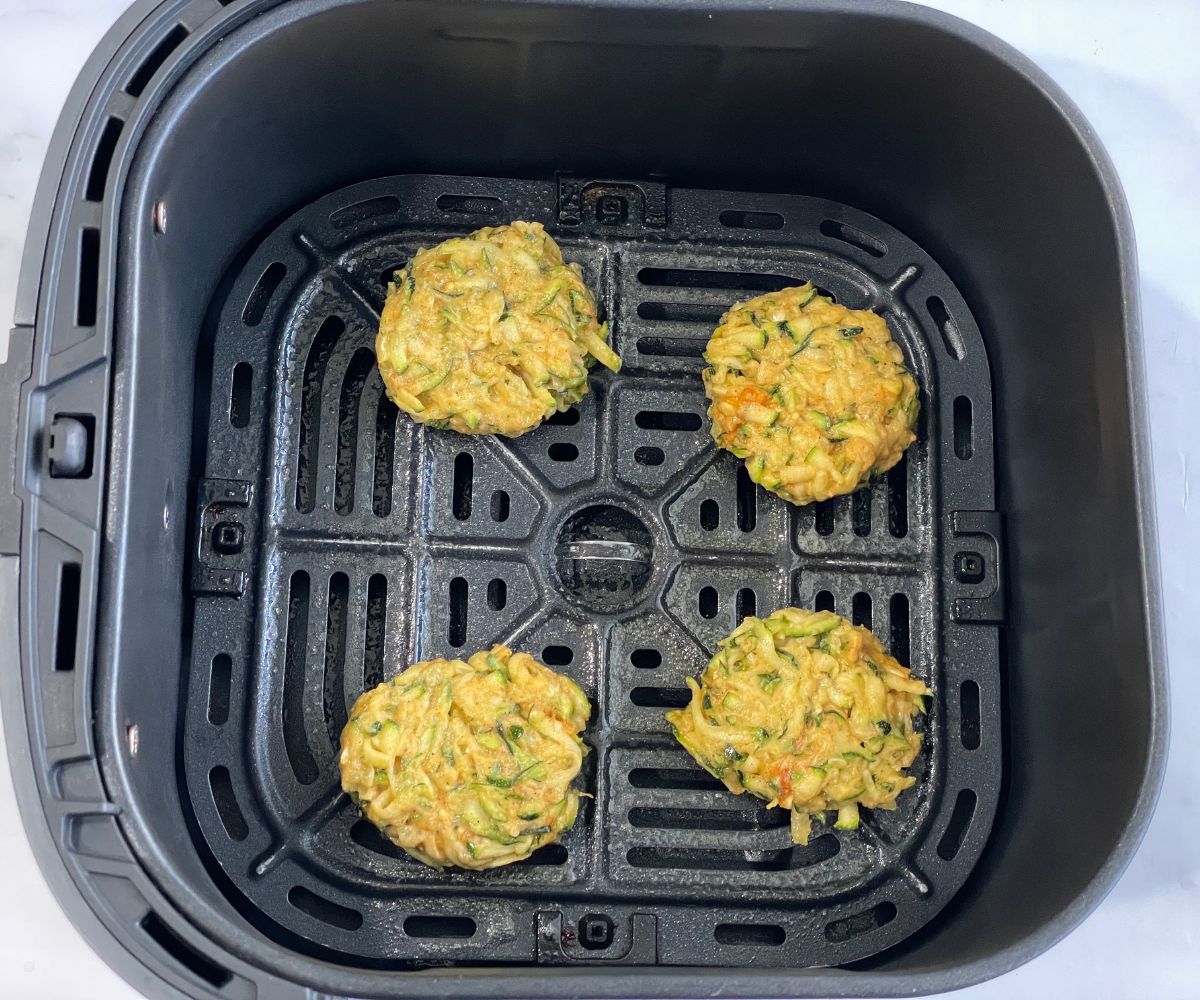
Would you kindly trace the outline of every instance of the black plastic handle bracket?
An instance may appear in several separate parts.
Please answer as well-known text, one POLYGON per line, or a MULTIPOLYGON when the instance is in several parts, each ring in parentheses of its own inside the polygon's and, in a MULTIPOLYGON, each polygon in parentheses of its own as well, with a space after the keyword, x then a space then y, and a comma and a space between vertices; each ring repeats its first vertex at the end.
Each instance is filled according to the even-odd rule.
POLYGON ((193 592, 199 594, 221 594, 239 596, 244 592, 248 578, 247 567, 249 557, 246 550, 247 517, 253 496, 253 486, 242 480, 202 479, 198 487, 196 520, 198 535, 192 582, 193 592))
POLYGON ((999 625, 1005 620, 1003 538, 1002 515, 997 511, 955 511, 952 516, 952 527, 954 551, 951 566, 951 585, 954 593, 953 616, 956 621, 999 625))
POLYGON ((633 913, 628 923, 616 922, 606 915, 597 913, 584 914, 576 922, 568 921, 560 911, 538 911, 537 916, 537 961, 541 964, 568 964, 581 963, 635 965, 655 965, 657 961, 657 919, 653 914, 633 913))

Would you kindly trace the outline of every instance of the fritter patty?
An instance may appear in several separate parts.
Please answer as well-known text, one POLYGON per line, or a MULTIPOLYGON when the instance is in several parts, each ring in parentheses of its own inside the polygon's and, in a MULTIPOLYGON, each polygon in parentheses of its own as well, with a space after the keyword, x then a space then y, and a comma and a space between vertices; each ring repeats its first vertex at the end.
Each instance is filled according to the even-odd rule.
POLYGON ((735 304, 723 317, 707 345, 704 377, 713 436, 719 446, 744 459, 751 479, 792 503, 803 504, 853 491, 898 462, 905 448, 916 439, 913 431, 918 411, 918 387, 882 317, 865 310, 850 310, 819 294, 810 282, 735 304))
POLYGON ((376 345, 378 363, 389 397, 417 421, 463 433, 517 436, 539 425, 545 419, 579 401, 588 392, 588 370, 594 358, 616 372, 621 361, 607 344, 607 324, 598 323, 595 299, 583 280, 578 263, 564 264, 560 249, 539 223, 518 222, 484 229, 418 252, 389 285, 376 345))
POLYGON ((586 750, 579 736, 590 716, 590 704, 578 685, 525 655, 498 645, 465 661, 438 659, 418 663, 358 698, 341 736, 341 783, 368 819, 394 843, 428 865, 486 869, 519 861, 571 828, 578 812, 580 792, 572 786, 586 750))
POLYGON ((905 773, 921 748, 921 735, 913 729, 913 717, 925 709, 921 699, 931 691, 887 653, 872 633, 833 613, 785 608, 764 619, 749 617, 723 641, 698 682, 688 679, 692 697, 688 707, 666 713, 675 737, 699 763, 737 795, 746 790, 776 806, 792 810, 792 836, 797 843, 808 843, 811 815, 837 809, 836 827, 850 829, 858 826, 858 806, 894 810, 898 794, 916 780, 905 773))

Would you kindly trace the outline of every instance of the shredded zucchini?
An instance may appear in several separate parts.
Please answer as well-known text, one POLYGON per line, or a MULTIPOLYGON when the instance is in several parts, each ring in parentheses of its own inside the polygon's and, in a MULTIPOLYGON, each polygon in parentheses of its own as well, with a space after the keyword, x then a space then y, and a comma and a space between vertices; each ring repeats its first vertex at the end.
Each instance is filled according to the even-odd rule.
POLYGON ((578 685, 525 655, 498 645, 465 661, 440 659, 418 663, 357 699, 341 738, 341 784, 369 820, 406 852, 434 867, 492 868, 523 859, 540 846, 554 841, 574 823, 581 793, 572 786, 586 750, 579 736, 590 715, 590 704, 578 685))
POLYGON ((745 459, 752 480, 793 503, 804 504, 855 490, 871 477, 892 467, 915 438, 914 428, 918 411, 918 387, 883 318, 869 311, 846 309, 806 283, 734 305, 723 317, 706 347, 704 380, 710 403, 711 432, 718 445, 745 459))
POLYGON ((598 321, 596 303, 577 263, 564 264, 560 249, 539 223, 518 222, 484 229, 417 252, 390 284, 375 346, 380 371, 391 400, 420 422, 469 434, 493 433, 516 436, 534 428, 551 415, 580 401, 588 390, 588 369, 594 359, 615 372, 622 362, 608 342, 608 326, 598 321))
POLYGON ((833 613, 785 608, 764 619, 749 617, 723 641, 698 682, 689 678, 690 705, 665 715, 678 741, 705 768, 737 795, 746 791, 792 812, 792 834, 797 843, 807 843, 812 817, 836 810, 838 829, 857 829, 859 807, 895 809, 897 796, 917 780, 906 773, 921 748, 921 737, 912 724, 930 690, 884 650, 872 633, 833 613))

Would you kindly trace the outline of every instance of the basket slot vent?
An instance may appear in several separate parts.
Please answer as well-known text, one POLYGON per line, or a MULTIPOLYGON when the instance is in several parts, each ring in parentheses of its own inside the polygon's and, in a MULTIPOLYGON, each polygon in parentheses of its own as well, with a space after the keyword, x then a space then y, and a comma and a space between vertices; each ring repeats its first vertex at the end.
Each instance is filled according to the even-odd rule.
POLYGON ((460 452, 454 460, 452 485, 452 499, 451 503, 453 516, 460 521, 465 521, 470 518, 472 510, 473 474, 473 456, 467 452, 460 452))
POLYGON ((905 666, 910 666, 910 642, 909 601, 907 595, 898 592, 891 597, 889 610, 890 630, 890 653, 898 662, 905 666))
POLYGON ((897 907, 889 901, 884 901, 869 909, 849 917, 838 919, 827 924, 824 931, 826 939, 833 943, 841 943, 879 928, 891 922, 897 916, 897 907))
POLYGON ((739 465, 736 475, 736 522, 740 531, 747 533, 754 530, 757 520, 757 499, 756 488, 744 465, 739 465))
POLYGON ((249 828, 235 794, 230 773, 224 766, 216 766, 209 771, 209 783, 215 809, 226 832, 232 840, 240 842, 248 836, 249 828))
POLYGON ((968 397, 961 395, 955 398, 953 405, 953 428, 954 450, 956 455, 959 459, 966 460, 971 458, 974 452, 972 403, 968 397))
POLYGON ((314 919, 341 930, 350 931, 357 931, 363 925, 363 916, 358 911, 334 902, 302 886, 293 886, 289 891, 287 897, 289 903, 297 909, 314 919))
POLYGON ((736 596, 735 604, 736 620, 739 625, 747 617, 754 616, 757 612, 757 593, 751 588, 745 587, 739 589, 736 596))
POLYGON ((829 590, 822 590, 815 595, 814 602, 814 609, 818 611, 829 611, 831 612, 835 610, 835 601, 834 596, 829 590))
POLYGON ((716 617, 719 611, 720 604, 718 592, 712 586, 705 586, 699 591, 697 601, 699 614, 705 619, 710 620, 716 617))
POLYGON ((835 239, 861 250, 874 257, 883 257, 887 252, 887 248, 881 240, 856 228, 835 220, 826 219, 820 224, 819 229, 822 234, 830 238, 835 239))
POLYGON ((305 734, 303 706, 308 639, 307 639, 311 587, 309 574, 301 569, 292 574, 289 591, 282 706, 282 729, 286 754, 297 780, 304 785, 312 784, 318 776, 318 768, 305 734))
POLYGON ((251 398, 253 383, 253 367, 247 362, 241 361, 234 366, 231 377, 229 421, 234 428, 245 428, 249 423, 251 412, 251 398))
POLYGON ((336 751, 339 746, 341 733, 346 724, 347 716, 344 683, 345 664, 348 629, 349 595, 349 577, 344 573, 339 572, 332 575, 329 582, 323 684, 324 716, 327 722, 328 733, 331 745, 336 751))
POLYGON ((635 705, 641 707, 670 709, 681 708, 687 705, 690 699, 690 690, 685 688, 635 687, 630 692, 630 700, 635 705))
POLYGON ((854 625, 861 626, 868 629, 872 628, 872 600, 869 594, 862 592, 857 592, 852 599, 852 621, 854 625))
POLYGON ((377 408, 375 428, 373 490, 372 507, 376 516, 387 517, 392 511, 393 476, 398 408, 385 396, 381 396, 377 408))
POLYGON ((570 647, 563 645, 549 645, 542 650, 542 660, 546 665, 554 667, 564 667, 573 662, 575 653, 570 647))
POLYGON ((947 861, 953 860, 961 849, 975 812, 977 801, 977 794, 972 789, 961 789, 957 796, 949 822, 938 844, 937 851, 938 856, 947 861))
POLYGON ((714 938, 719 944, 738 946, 778 946, 783 944, 786 939, 786 933, 781 926, 773 924, 726 923, 717 925, 714 929, 714 938))
POLYGON ((826 834, 811 841, 805 846, 797 845, 782 849, 757 851, 724 849, 676 848, 653 846, 636 846, 627 851, 627 860, 634 868, 651 868, 743 872, 778 872, 799 870, 823 863, 837 854, 841 846, 835 836, 826 834))
POLYGON ((449 607, 448 644, 455 649, 460 648, 465 644, 468 613, 469 590, 466 579, 462 577, 454 577, 449 583, 449 607))
POLYGON ((656 649, 646 648, 640 648, 633 651, 630 655, 630 660, 633 666, 640 669, 654 669, 660 666, 662 662, 662 653, 656 649))
POLYGON ((902 456, 900 460, 887 474, 888 527, 892 537, 901 538, 906 537, 908 533, 908 505, 907 478, 908 462, 906 456, 902 456))
POLYGON ((501 490, 495 490, 492 495, 490 509, 492 520, 497 523, 504 523, 508 518, 510 514, 510 497, 507 491, 501 490))
POLYGON ((507 585, 506 581, 500 578, 494 578, 489 581, 487 589, 487 603, 490 609, 497 611, 503 610, 507 603, 507 585))
POLYGON ((227 721, 230 707, 232 660, 229 654, 219 652, 211 660, 208 708, 208 721, 214 725, 222 725, 227 721))
POLYGON ((375 354, 367 348, 359 348, 352 357, 343 379, 339 401, 339 414, 334 502, 336 513, 344 515, 353 511, 357 460, 359 414, 362 403, 364 386, 375 371, 375 354))
POLYGON ((719 528, 720 518, 720 507, 716 500, 708 498, 701 503, 699 509, 699 518, 700 526, 705 530, 711 531, 719 528))
POLYGON ((708 337, 700 338, 647 336, 639 338, 636 343, 638 352, 643 356, 676 357, 701 359, 706 349, 708 337))
POLYGON ((972 680, 967 680, 962 683, 960 690, 960 736, 963 747, 968 750, 974 750, 979 747, 981 740, 980 693, 978 684, 972 680))
POLYGON ((697 413, 674 411, 641 410, 635 415, 636 427, 647 430, 659 430, 693 432, 699 430, 702 425, 702 418, 697 413))
POLYGON ((661 448, 650 446, 644 446, 636 449, 634 456, 635 462, 646 467, 656 467, 662 465, 665 460, 665 453, 661 448))
POLYGON ((869 536, 871 529, 871 515, 872 493, 870 489, 861 489, 852 494, 851 505, 851 523, 855 535, 861 537, 869 536))
POLYGON ((410 937, 419 938, 471 938, 477 930, 475 921, 469 917, 432 915, 414 915, 406 918, 403 925, 404 933, 410 937))
POLYGON ((383 682, 384 676, 384 658, 388 588, 386 577, 381 574, 373 574, 368 581, 364 652, 364 688, 368 690, 383 682))
POLYGON ((765 830, 781 828, 790 825, 790 811, 785 809, 762 809, 753 811, 725 809, 700 809, 645 807, 635 807, 629 811, 629 821, 635 827, 674 830, 709 830, 724 831, 765 830))
POLYGON ((316 479, 319 468, 319 447, 323 382, 331 353, 345 329, 343 321, 336 317, 327 317, 321 325, 314 340, 305 363, 303 376, 296 476, 296 509, 303 513, 310 513, 316 508, 316 479))
POLYGON ((957 361, 962 361, 965 356, 965 347, 960 333, 944 301, 939 296, 930 296, 926 301, 926 306, 933 321, 942 336, 943 342, 949 354, 957 361))
POLYGON ((270 264, 263 272, 247 299, 242 316, 244 324, 252 327, 258 325, 262 320, 272 296, 287 274, 287 267, 282 263, 277 261, 270 264))

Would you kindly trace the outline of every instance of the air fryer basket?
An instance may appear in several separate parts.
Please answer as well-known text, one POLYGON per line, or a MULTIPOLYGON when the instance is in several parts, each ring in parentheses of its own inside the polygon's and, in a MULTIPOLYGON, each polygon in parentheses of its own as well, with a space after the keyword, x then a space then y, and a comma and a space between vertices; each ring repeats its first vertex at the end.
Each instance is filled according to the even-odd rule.
POLYGON ((1106 163, 1054 89, 1018 56, 951 19, 901 5, 733 10, 685 5, 451 4, 370 0, 179 0, 135 6, 97 56, 63 118, 32 225, 0 425, 17 443, 13 496, 0 507, 1 607, 22 611, 3 694, 11 754, 31 839, 65 908, 108 959, 142 989, 214 996, 367 995, 853 995, 937 990, 996 974, 1044 948, 1095 904, 1127 860, 1149 816, 1163 760, 1163 678, 1143 466, 1138 335, 1127 223, 1106 163), (583 780, 594 796, 563 843, 493 873, 434 872, 409 860, 359 819, 337 787, 336 738, 356 693, 412 658, 468 650, 506 640, 575 677, 596 705, 583 780), (662 714, 740 616, 790 604, 833 608, 874 629, 935 691, 914 787, 855 833, 820 827, 807 847, 792 845, 781 813, 722 791, 663 733, 662 714), (542 220, 597 290, 627 368, 597 375, 584 404, 520 439, 466 438, 413 426, 383 395, 371 348, 387 275, 419 246, 512 217, 542 220), (698 352, 730 301, 807 278, 847 305, 882 310, 923 387, 919 440, 896 470, 856 496, 797 510, 758 489, 707 437, 698 352), (1102 749, 1085 737, 1099 726, 1124 738, 1102 749), (1088 795, 1101 751, 1107 796, 1088 795))

